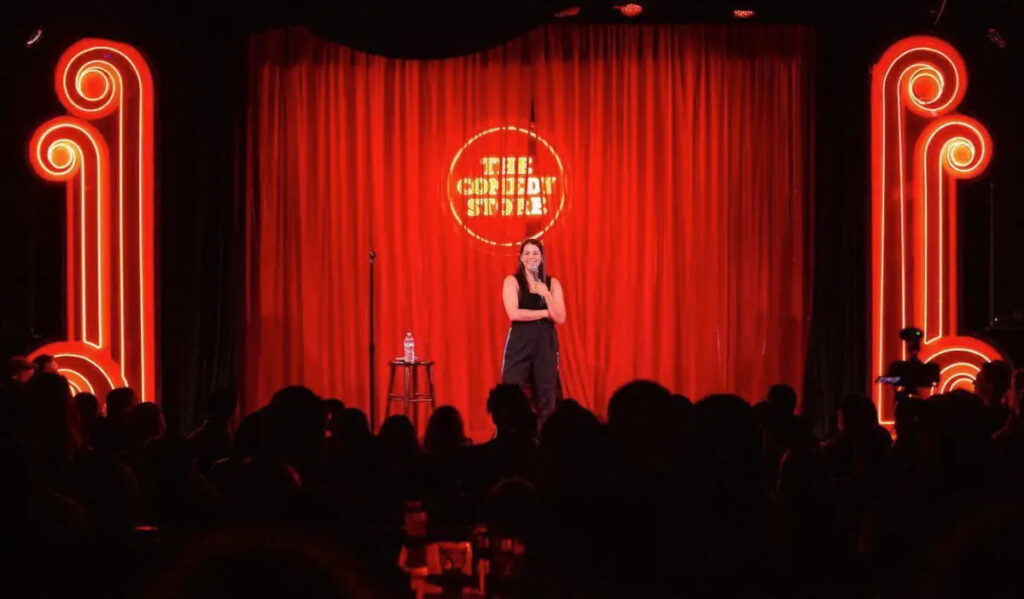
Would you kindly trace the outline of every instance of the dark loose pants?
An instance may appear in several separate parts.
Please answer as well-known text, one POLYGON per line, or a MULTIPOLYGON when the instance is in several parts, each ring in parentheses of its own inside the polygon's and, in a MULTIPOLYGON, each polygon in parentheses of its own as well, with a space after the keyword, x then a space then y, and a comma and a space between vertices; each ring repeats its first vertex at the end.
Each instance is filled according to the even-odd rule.
POLYGON ((535 390, 534 402, 538 418, 538 425, 542 425, 554 409, 557 394, 558 342, 554 324, 549 319, 511 324, 506 343, 500 382, 521 385, 532 385, 535 390))

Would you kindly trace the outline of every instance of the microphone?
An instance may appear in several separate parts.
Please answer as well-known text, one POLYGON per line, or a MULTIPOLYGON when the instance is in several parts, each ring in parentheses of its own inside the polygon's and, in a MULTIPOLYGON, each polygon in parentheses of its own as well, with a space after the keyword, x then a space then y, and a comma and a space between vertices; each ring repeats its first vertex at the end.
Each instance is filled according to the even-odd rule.
POLYGON ((532 277, 533 281, 539 282, 543 282, 541 279, 539 271, 539 267, 535 267, 530 269, 529 270, 532 277))
MULTIPOLYGON (((530 272, 534 281, 543 283, 542 282, 539 275, 539 267, 529 268, 530 272)), ((542 296, 541 301, 541 305, 545 307, 547 306, 546 302, 542 296)), ((530 293, 533 293, 532 288, 530 293)))

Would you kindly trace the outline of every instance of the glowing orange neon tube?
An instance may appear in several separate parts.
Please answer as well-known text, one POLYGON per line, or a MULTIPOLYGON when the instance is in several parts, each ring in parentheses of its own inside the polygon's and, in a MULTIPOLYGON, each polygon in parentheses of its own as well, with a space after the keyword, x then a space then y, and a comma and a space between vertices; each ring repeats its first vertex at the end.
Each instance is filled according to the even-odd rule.
POLYGON ((893 409, 891 393, 884 385, 873 382, 892 361, 905 358, 904 347, 896 333, 909 325, 923 329, 925 337, 920 359, 939 363, 943 373, 937 391, 972 384, 980 363, 1002 358, 1001 354, 985 341, 958 335, 956 235, 957 231, 955 180, 980 175, 990 161, 992 144, 987 132, 978 122, 953 113, 966 93, 967 73, 963 59, 950 44, 933 37, 917 36, 904 39, 890 47, 874 67, 872 90, 872 233, 871 360, 872 394, 883 423, 892 423, 893 409), (948 369, 949 364, 967 365, 948 369))
MULTIPOLYGON (((81 342, 82 347, 62 347, 67 362, 84 362, 88 365, 76 373, 96 389, 113 384, 133 386, 145 402, 155 400, 156 366, 153 229, 153 84, 148 65, 137 50, 123 43, 88 38, 71 45, 59 59, 55 74, 56 96, 76 119, 62 117, 86 127, 83 120, 91 121, 91 139, 103 144, 103 179, 92 189, 88 184, 80 187, 98 193, 95 214, 69 207, 68 247, 69 281, 68 319, 70 340, 81 342)), ((44 124, 30 146, 30 160, 43 178, 69 181, 69 195, 82 193, 61 169, 74 168, 75 141, 43 144, 44 124)), ((55 353, 54 348, 49 346, 33 353, 55 353)))

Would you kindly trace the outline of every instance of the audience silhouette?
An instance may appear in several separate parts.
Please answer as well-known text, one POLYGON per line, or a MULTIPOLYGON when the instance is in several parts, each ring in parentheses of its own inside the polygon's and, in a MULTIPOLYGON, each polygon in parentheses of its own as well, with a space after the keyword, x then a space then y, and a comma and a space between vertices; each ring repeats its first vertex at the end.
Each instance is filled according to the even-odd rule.
POLYGON ((23 381, 26 363, 12 360, 0 392, 0 464, 4 476, 2 540, 10 572, 1 580, 3 596, 188 597, 282 596, 409 597, 419 580, 447 589, 476 586, 479 571, 491 597, 735 596, 750 597, 976 596, 993 583, 996 596, 1019 595, 1024 538, 1024 417, 1007 364, 987 365, 974 393, 961 390, 897 403, 894 444, 869 398, 851 393, 838 404, 838 430, 821 444, 797 410, 797 393, 785 384, 772 386, 755 406, 735 395, 711 395, 694 403, 653 381, 635 380, 619 388, 608 401, 606 422, 573 399, 561 399, 540 431, 528 398, 518 386, 496 385, 485 400, 496 431, 487 443, 470 444, 458 409, 443 405, 432 412, 421 441, 407 416, 388 416, 375 436, 364 412, 300 386, 286 387, 235 425, 238 400, 231 390, 216 390, 205 399, 205 421, 188 436, 168 431, 160 408, 126 387, 108 392, 101 415, 95 395, 71 392, 64 378, 41 367, 23 381), (428 557, 440 541, 467 541, 474 547, 473 577, 433 574, 428 557))

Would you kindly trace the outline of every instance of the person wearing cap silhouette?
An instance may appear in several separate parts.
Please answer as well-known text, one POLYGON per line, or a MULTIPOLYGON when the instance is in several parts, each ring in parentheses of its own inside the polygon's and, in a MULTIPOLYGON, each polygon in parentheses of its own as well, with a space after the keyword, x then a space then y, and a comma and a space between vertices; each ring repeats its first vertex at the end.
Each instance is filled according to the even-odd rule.
POLYGON ((900 400, 919 396, 918 389, 926 387, 931 387, 938 383, 940 376, 939 364, 929 363, 923 363, 918 357, 924 332, 915 327, 906 327, 899 332, 900 338, 906 343, 908 356, 907 360, 893 362, 889 367, 886 376, 896 387, 896 399, 900 400))
POLYGON ((58 364, 54 356, 47 354, 40 354, 34 358, 32 362, 35 366, 35 373, 48 373, 59 374, 58 369, 58 364))

